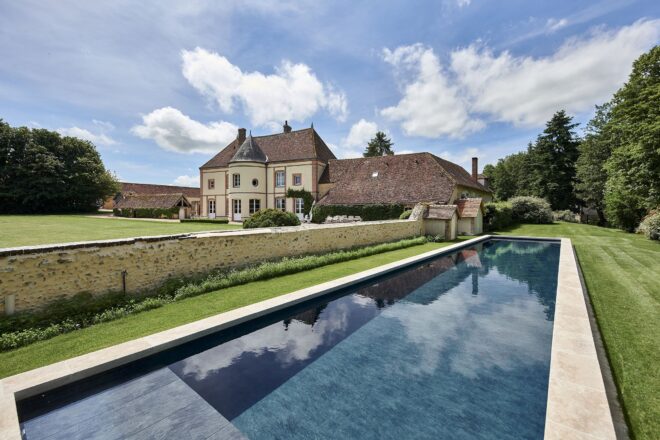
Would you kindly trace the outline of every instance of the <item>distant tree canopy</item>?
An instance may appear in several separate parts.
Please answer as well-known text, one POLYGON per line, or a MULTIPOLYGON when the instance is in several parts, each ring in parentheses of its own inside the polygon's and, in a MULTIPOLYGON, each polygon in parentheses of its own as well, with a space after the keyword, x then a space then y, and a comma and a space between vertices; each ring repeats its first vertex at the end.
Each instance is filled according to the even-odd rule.
POLYGON ((383 131, 378 131, 368 144, 363 154, 363 157, 374 157, 388 155, 393 155, 394 153, 392 149, 393 143, 386 135, 383 131))
POLYGON ((105 168, 93 144, 87 141, 71 137, 63 137, 56 132, 43 129, 14 128, 0 119, 0 213, 51 213, 84 212, 96 210, 106 198, 115 194, 119 188, 116 180, 105 168))

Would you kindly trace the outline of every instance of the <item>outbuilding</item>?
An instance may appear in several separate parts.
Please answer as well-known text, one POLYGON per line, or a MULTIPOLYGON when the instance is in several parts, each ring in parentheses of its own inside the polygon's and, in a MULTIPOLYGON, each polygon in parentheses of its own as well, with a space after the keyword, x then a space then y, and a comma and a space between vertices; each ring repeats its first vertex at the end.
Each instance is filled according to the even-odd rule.
POLYGON ((429 205, 424 215, 424 221, 426 234, 435 236, 439 236, 446 240, 452 240, 456 239, 457 224, 458 218, 456 205, 429 205))
POLYGON ((115 215, 125 217, 181 219, 190 217, 192 209, 192 205, 183 193, 172 193, 170 194, 156 194, 142 195, 138 194, 128 195, 122 195, 116 199, 114 211, 115 215))
POLYGON ((483 226, 484 206, 481 198, 464 198, 456 201, 458 216, 457 234, 462 235, 477 235, 483 233, 483 226))

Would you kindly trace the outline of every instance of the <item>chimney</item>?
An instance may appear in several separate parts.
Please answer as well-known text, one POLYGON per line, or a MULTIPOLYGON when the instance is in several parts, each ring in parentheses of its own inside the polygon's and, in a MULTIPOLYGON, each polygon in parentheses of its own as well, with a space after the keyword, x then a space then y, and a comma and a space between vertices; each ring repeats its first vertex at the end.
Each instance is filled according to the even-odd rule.
POLYGON ((472 177, 474 181, 478 181, 478 159, 477 157, 473 157, 472 160, 472 177))
POLYGON ((246 139, 246 129, 244 128, 240 128, 238 129, 237 144, 239 146, 243 144, 243 143, 246 139))
POLYGON ((292 131, 292 127, 288 125, 288 121, 285 121, 285 123, 283 127, 283 132, 286 133, 290 133, 292 131))

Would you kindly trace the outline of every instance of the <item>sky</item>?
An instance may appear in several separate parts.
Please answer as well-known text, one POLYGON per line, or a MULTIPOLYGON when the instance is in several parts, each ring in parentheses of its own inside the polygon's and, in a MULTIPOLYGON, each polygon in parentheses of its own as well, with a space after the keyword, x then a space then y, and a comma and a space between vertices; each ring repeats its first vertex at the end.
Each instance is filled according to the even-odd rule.
POLYGON ((196 1, 0 1, 0 118, 12 125, 44 128, 93 141, 106 165, 121 181, 199 186, 199 167, 236 137, 237 127, 246 127, 255 136, 280 132, 286 119, 295 131, 312 125, 339 158, 358 157, 377 129, 391 136, 396 154, 428 151, 469 168, 470 157, 479 156, 480 167, 523 149, 540 133, 553 113, 564 108, 583 127, 593 114, 595 105, 604 103, 626 82, 634 59, 660 42, 660 2, 643 0, 563 1, 497 1, 475 0, 414 1, 260 1, 252 0, 196 1))

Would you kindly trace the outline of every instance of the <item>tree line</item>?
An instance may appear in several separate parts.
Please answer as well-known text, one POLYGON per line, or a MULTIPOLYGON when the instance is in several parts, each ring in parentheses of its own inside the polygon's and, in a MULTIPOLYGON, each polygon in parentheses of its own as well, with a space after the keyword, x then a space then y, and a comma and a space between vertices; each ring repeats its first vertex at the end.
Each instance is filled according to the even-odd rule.
POLYGON ((116 195, 118 184, 114 176, 106 170, 98 152, 91 142, 72 137, 63 137, 59 133, 43 129, 30 129, 26 127, 12 127, 0 118, 0 213, 50 213, 89 212, 97 210, 106 198, 116 195))
POLYGON ((506 200, 513 196, 530 195, 546 198, 554 210, 569 209, 577 213, 583 206, 596 211, 600 225, 607 224, 627 230, 633 230, 645 215, 660 206, 660 46, 656 46, 636 60, 628 80, 607 103, 596 107, 595 116, 586 125, 583 137, 579 137, 575 131, 578 124, 563 110, 559 111, 547 122, 545 130, 523 151, 500 159, 496 165, 487 165, 483 170, 497 199, 506 200))

